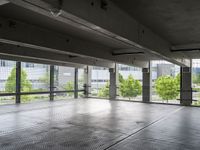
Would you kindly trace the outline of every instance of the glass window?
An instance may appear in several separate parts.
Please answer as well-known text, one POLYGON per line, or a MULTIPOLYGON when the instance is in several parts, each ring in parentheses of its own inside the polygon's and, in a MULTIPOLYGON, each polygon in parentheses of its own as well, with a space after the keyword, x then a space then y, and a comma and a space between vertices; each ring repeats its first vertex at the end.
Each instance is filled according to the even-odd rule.
POLYGON ((152 100, 153 102, 166 103, 172 103, 179 104, 180 102, 180 67, 176 65, 166 61, 162 60, 157 60, 159 61, 152 61, 151 65, 152 77, 152 100))
POLYGON ((78 88, 79 90, 83 90, 84 89, 83 85, 84 87, 84 69, 83 68, 79 68, 78 71, 78 88))
POLYGON ((109 80, 110 76, 109 74, 109 70, 108 68, 100 67, 92 67, 92 71, 91 84, 91 96, 95 97, 99 97, 108 98, 109 96, 109 80))
MULTIPOLYGON (((50 66, 48 65, 31 63, 23 62, 21 64, 21 92, 45 92, 50 90, 49 86, 50 82, 50 66)), ((46 96, 49 100, 49 97, 42 94, 40 95, 33 94, 33 95, 26 94, 28 95, 22 95, 21 97, 21 101, 22 103, 26 103, 36 101, 47 99, 46 96)))
MULTIPOLYGON (((84 69, 83 68, 79 68, 78 71, 78 90, 84 90, 84 69)), ((79 92, 78 95, 80 97, 84 97, 84 92, 79 92)))
POLYGON ((119 78, 118 98, 121 99, 133 100, 138 101, 142 101, 142 69, 137 67, 130 66, 121 64, 118 64, 119 75, 118 80, 119 78))
POLYGON ((192 62, 192 81, 193 97, 193 101, 192 105, 199 106, 200 106, 200 59, 193 59, 192 62))
POLYGON ((2 67, 1 65, 0 68, 0 93, 15 93, 16 91, 16 62, 12 61, 2 60, 0 60, 2 62, 4 62, 2 67), (5 65, 5 64, 9 64, 10 65, 5 65))
MULTIPOLYGON (((72 91, 74 90, 75 68, 69 67, 59 66, 55 66, 54 81, 54 85, 55 89, 53 90, 58 91, 72 91)), ((62 93, 55 93, 55 98, 53 99, 58 100, 69 98, 73 98, 74 96, 74 92, 66 92, 62 93)))
POLYGON ((69 90, 74 90, 74 81, 75 69, 71 67, 55 66, 54 82, 55 90, 56 91, 62 91, 66 90, 71 91, 69 90))
POLYGON ((35 94, 31 95, 21 95, 21 103, 27 103, 40 101, 44 101, 44 100, 48 101, 49 99, 49 94, 35 94))
POLYGON ((21 65, 21 92, 41 92, 48 91, 50 90, 49 86, 50 78, 50 66, 48 65, 38 64, 22 62, 21 65))
POLYGON ((54 96, 54 100, 62 100, 73 99, 74 97, 74 92, 70 92, 70 93, 65 92, 63 93, 55 93, 54 96))
MULTIPOLYGON (((0 58, 0 93, 15 93, 16 91, 16 63, 15 61, 1 60, 0 58)), ((0 96, 0 105, 5 104, 14 104, 15 102, 15 96, 0 96)))
POLYGON ((15 96, 0 96, 0 105, 11 104, 15 104, 15 96))

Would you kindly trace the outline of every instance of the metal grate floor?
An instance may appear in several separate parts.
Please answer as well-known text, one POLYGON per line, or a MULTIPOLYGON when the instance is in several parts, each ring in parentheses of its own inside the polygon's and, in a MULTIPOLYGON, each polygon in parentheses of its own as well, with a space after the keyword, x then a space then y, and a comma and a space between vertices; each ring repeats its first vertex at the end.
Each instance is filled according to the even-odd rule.
POLYGON ((3 150, 81 150, 102 150, 106 149, 119 150, 167 150, 171 149, 176 150, 190 150, 200 150, 199 140, 200 142, 200 109, 193 107, 185 107, 169 105, 148 104, 129 102, 100 100, 96 99, 80 99, 78 100, 73 100, 49 102, 44 102, 29 104, 14 105, 4 106, 0 106, 0 149, 3 150))

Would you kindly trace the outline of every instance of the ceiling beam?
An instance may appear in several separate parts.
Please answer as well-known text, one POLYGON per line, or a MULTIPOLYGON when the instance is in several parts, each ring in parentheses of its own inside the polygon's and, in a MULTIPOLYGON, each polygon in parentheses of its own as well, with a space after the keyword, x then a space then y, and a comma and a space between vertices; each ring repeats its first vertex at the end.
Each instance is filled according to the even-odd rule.
MULTIPOLYGON (((3 43, 20 46, 21 47, 36 49, 47 52, 51 52, 61 54, 65 54, 73 56, 78 56, 82 58, 88 57, 87 58, 104 62, 109 62, 109 61, 122 63, 140 67, 146 67, 147 63, 149 62, 145 60, 143 61, 133 56, 126 58, 112 56, 111 48, 95 43, 89 42, 89 41, 73 37, 68 35, 64 35, 59 33, 42 28, 36 26, 21 22, 3 18, 0 18, 0 22, 1 26, 0 31, 0 42, 3 43), (139 63, 142 62, 141 64, 139 63)), ((40 57, 41 55, 37 56, 40 57)))
POLYGON ((111 62, 99 60, 88 58, 76 57, 72 57, 69 55, 65 54, 61 54, 53 52, 49 52, 43 51, 36 49, 18 46, 7 44, 0 44, 0 57, 6 58, 10 58, 9 57, 13 60, 20 61, 33 61, 43 63, 48 63, 58 65, 66 65, 73 66, 82 67, 86 65, 98 66, 110 68, 113 68, 115 64, 111 62))
POLYGON ((7 0, 0 0, 0 6, 3 5, 7 4, 8 3, 10 2, 7 0))
POLYGON ((106 1, 106 5, 102 5, 102 0, 95 0, 92 2, 89 0, 71 0, 63 1, 61 12, 59 16, 52 15, 49 10, 56 7, 51 1, 44 1, 40 0, 34 1, 28 0, 24 1, 20 0, 8 0, 15 4, 30 10, 52 18, 53 19, 72 25, 82 30, 93 32, 112 38, 121 42, 125 43, 130 46, 137 47, 147 52, 149 52, 161 58, 177 64, 179 65, 186 66, 190 65, 188 58, 179 58, 170 52, 171 44, 167 41, 162 38, 158 35, 154 33, 148 28, 143 25, 123 11, 110 1, 106 1))
POLYGON ((82 64, 77 64, 66 62, 61 62, 53 61, 42 59, 40 59, 32 57, 30 58, 29 56, 29 58, 21 56, 10 54, 5 54, 0 53, 0 59, 15 61, 28 62, 40 64, 54 65, 61 66, 72 67, 79 68, 83 68, 86 66, 82 64))
POLYGON ((173 51, 178 50, 189 50, 187 51, 192 50, 190 51, 195 50, 200 50, 200 43, 195 43, 193 44, 189 44, 179 45, 175 45, 171 47, 172 52, 173 51))

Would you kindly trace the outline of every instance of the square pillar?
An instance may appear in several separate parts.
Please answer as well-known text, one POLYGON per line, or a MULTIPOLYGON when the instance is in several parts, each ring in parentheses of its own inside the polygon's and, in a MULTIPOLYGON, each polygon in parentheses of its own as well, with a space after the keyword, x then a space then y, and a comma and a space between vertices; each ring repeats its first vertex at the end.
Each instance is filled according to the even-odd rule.
POLYGON ((118 83, 117 85, 118 77, 118 72, 117 65, 115 65, 115 68, 111 68, 109 69, 110 77, 109 92, 109 99, 111 100, 115 100, 117 95, 117 90, 118 86, 117 88, 118 83))
POLYGON ((54 99, 54 66, 52 65, 50 65, 50 101, 53 101, 54 99))
POLYGON ((74 81, 74 98, 77 99, 78 97, 78 68, 75 68, 75 72, 74 81))
POLYGON ((21 62, 16 62, 16 101, 17 105, 19 103, 21 103, 21 62))
POLYGON ((181 82, 180 89, 181 87, 180 92, 180 101, 181 105, 183 105, 188 106, 192 104, 192 81, 191 76, 192 78, 191 73, 191 67, 181 67, 181 80, 180 78, 181 82))
POLYGON ((91 66, 86 66, 84 69, 84 92, 85 98, 88 98, 90 93, 91 93, 91 82, 92 68, 91 66))
POLYGON ((150 67, 148 68, 144 68, 142 69, 143 77, 142 96, 143 102, 150 102, 151 100, 152 93, 151 92, 152 87, 151 82, 152 84, 151 79, 151 72, 150 67))

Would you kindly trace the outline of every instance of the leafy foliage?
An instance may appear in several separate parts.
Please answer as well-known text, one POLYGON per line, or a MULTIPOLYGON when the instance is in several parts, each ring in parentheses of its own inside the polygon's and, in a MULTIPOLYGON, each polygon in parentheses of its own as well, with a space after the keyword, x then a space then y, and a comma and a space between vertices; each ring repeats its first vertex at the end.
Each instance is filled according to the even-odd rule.
MULTIPOLYGON (((13 68, 11 71, 10 75, 9 75, 5 85, 5 91, 11 93, 16 91, 16 68, 13 68)), ((21 91, 24 92, 28 92, 32 91, 32 86, 31 82, 27 79, 27 75, 26 71, 22 69, 21 72, 21 91)), ((21 96, 22 98, 22 102, 25 102, 30 100, 31 98, 31 96, 27 95, 23 95, 21 96)))
POLYGON ((174 99, 179 95, 179 91, 178 91, 180 88, 180 75, 179 73, 176 77, 166 76, 162 76, 157 79, 155 83, 155 85, 156 91, 159 96, 160 97, 164 100, 169 100, 174 99))
POLYGON ((109 84, 107 81, 106 85, 99 90, 98 95, 100 97, 108 97, 109 95, 109 84))
POLYGON ((132 97, 136 97, 136 96, 141 94, 142 92, 142 88, 141 83, 137 80, 134 79, 132 75, 129 75, 127 79, 125 79, 121 78, 120 87, 120 92, 121 96, 126 97, 128 97, 130 99, 132 97))
MULTIPOLYGON (((14 92, 15 92, 16 86, 16 68, 13 68, 6 82, 5 87, 6 92, 11 92, 9 93, 14 92)), ((27 79, 27 73, 23 70, 21 70, 21 91, 26 92, 28 92, 32 90, 32 86, 31 82, 27 79)))
MULTIPOLYGON (((120 95, 124 97, 128 97, 130 99, 132 97, 136 97, 136 96, 141 94, 142 92, 142 88, 141 83, 137 80, 134 79, 132 75, 129 75, 128 79, 124 79, 122 75, 120 73, 119 75, 119 81, 120 85, 119 92, 120 90, 120 95)), ((109 83, 105 83, 107 84, 99 90, 98 95, 100 97, 108 97, 109 95, 109 83)))
MULTIPOLYGON (((74 85, 72 81, 69 82, 68 81, 65 87, 65 90, 70 91, 74 90, 74 85)), ((71 97, 72 95, 73 97, 73 92, 67 92, 67 95, 71 97)))
POLYGON ((200 84, 200 74, 198 73, 199 74, 194 74, 192 75, 192 79, 194 84, 200 84))

